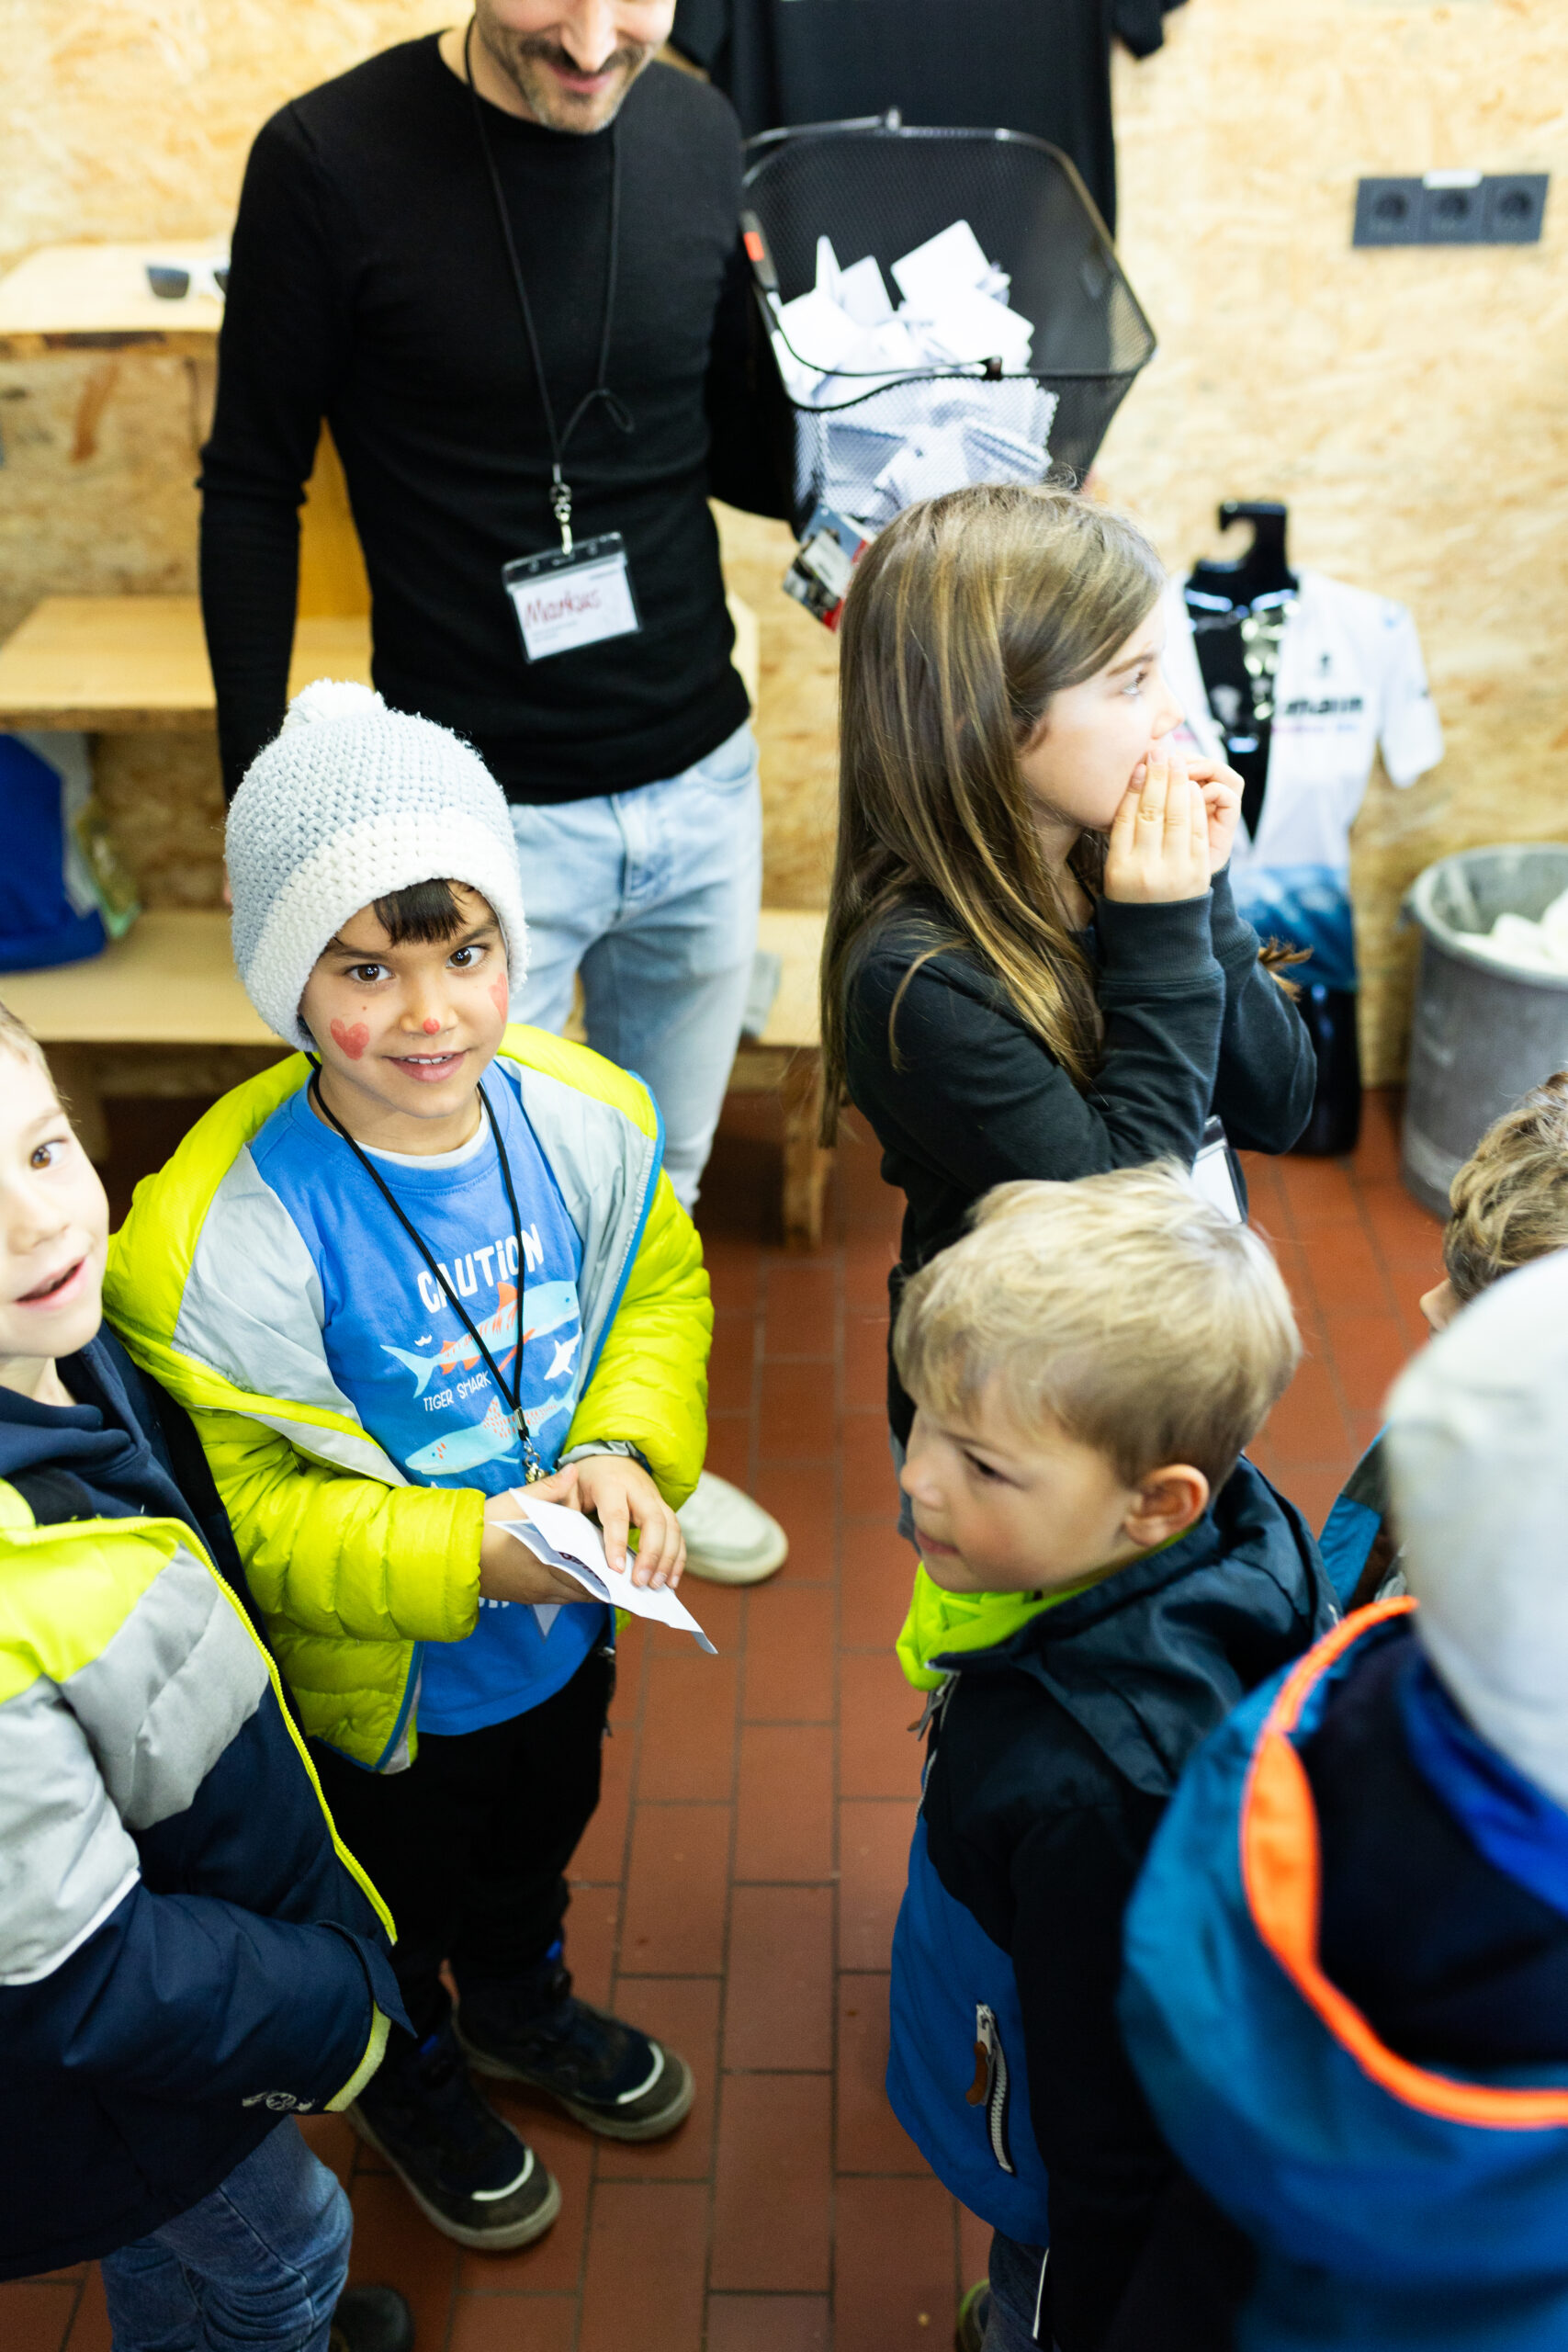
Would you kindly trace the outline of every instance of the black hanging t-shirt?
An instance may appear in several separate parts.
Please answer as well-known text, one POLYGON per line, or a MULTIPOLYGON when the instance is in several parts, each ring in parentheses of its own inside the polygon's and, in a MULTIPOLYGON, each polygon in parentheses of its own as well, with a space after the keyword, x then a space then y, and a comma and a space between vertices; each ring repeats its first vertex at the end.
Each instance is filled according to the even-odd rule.
POLYGON ((895 107, 910 125, 1013 130, 1049 141, 1070 155, 1111 232, 1115 226, 1115 175, 1109 51, 1114 37, 1141 57, 1162 45, 1162 17, 1180 0, 678 0, 672 43, 731 97, 748 138, 766 129, 883 113, 895 107))

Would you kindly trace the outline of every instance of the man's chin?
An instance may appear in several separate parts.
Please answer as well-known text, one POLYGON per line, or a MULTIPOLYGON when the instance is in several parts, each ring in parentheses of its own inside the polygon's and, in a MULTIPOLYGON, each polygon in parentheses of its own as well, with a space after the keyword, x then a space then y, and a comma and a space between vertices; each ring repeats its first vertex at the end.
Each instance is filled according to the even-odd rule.
POLYGON ((640 68, 622 68, 602 91, 574 91, 547 63, 528 58, 517 63, 513 77, 530 112, 540 124, 552 130, 590 135, 606 127, 614 119, 640 68))

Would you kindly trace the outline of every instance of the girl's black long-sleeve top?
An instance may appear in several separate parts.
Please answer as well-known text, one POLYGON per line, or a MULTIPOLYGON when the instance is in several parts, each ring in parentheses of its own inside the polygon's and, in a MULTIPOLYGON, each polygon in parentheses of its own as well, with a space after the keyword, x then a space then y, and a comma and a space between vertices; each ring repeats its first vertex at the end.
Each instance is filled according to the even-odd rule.
MULTIPOLYGON (((994 1185, 1017 1179, 1066 1180, 1169 1157, 1190 1167, 1211 1114, 1221 1117, 1233 1146, 1275 1153, 1290 1148, 1310 1117, 1316 1074, 1310 1036, 1292 1002, 1258 960, 1258 939, 1236 911, 1226 868, 1201 899, 1149 904, 1100 900, 1080 943, 1092 966, 1104 1029, 1102 1056, 1091 1085, 1083 1093, 1010 1005, 998 983, 965 948, 945 948, 919 967, 897 1006, 897 1059, 889 1039, 889 1015, 910 967, 937 933, 956 928, 937 901, 917 900, 886 918, 865 943, 847 983, 846 1054, 849 1093, 882 1144, 884 1179, 907 1195, 900 1261, 890 1278, 895 1313, 903 1280, 961 1234, 973 1204, 994 1185)), ((907 1438, 913 1409, 889 1368, 889 1406, 896 1434, 907 1438)))

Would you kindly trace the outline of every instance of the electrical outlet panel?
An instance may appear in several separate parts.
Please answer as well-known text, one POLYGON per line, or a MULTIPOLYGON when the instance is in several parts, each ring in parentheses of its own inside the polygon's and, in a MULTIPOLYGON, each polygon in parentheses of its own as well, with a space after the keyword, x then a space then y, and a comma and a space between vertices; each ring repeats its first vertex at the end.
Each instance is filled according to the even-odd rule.
POLYGON ((1374 246, 1536 243, 1540 239, 1549 180, 1548 174, 1483 175, 1477 172, 1452 170, 1409 177, 1371 177, 1359 180, 1352 242, 1355 246, 1374 246))

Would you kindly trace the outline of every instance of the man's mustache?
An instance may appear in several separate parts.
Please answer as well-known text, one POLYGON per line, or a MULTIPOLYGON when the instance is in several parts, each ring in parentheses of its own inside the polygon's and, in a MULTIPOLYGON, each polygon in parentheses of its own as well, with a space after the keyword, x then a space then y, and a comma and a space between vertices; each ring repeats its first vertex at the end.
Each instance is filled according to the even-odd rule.
MULTIPOLYGON (((570 75, 582 75, 586 70, 559 44, 544 36, 517 36, 509 43, 513 59, 537 59, 570 75)), ((646 52, 645 45, 615 49, 593 72, 595 77, 608 74, 617 68, 635 70, 641 65, 646 52)))

